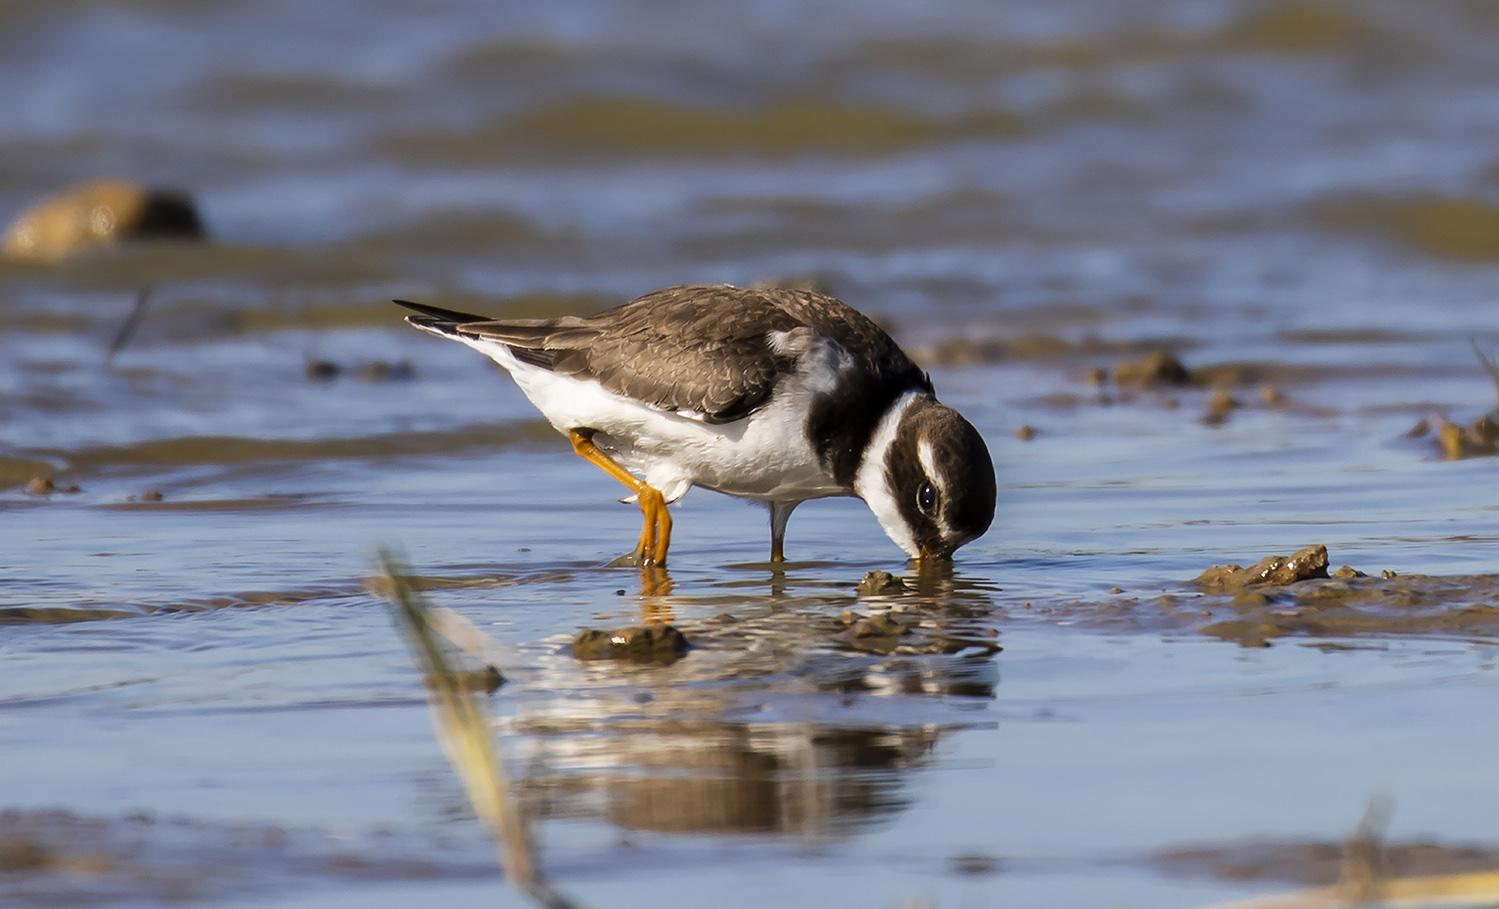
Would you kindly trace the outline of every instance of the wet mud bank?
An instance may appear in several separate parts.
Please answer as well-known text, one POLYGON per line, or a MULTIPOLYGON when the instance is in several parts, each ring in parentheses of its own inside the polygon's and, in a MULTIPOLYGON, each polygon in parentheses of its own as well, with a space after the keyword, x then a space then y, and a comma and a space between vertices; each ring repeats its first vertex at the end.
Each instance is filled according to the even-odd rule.
POLYGON ((1006 603, 1005 615, 1011 620, 1034 619, 1125 631, 1194 632, 1247 647, 1268 647, 1277 638, 1331 641, 1339 639, 1435 637, 1487 642, 1499 639, 1499 574, 1441 576, 1399 573, 1386 569, 1370 574, 1345 565, 1330 571, 1327 547, 1314 544, 1287 556, 1268 556, 1248 567, 1232 563, 1208 568, 1185 587, 1179 581, 1162 585, 1167 592, 1152 598, 1133 596, 1116 586, 1110 599, 1097 601, 1027 602, 1018 608, 1006 603))

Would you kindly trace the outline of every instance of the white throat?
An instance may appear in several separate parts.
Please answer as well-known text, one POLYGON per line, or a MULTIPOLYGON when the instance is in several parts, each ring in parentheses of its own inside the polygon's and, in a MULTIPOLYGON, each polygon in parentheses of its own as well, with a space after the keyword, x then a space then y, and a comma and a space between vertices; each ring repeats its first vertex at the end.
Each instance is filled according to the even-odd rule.
POLYGON ((890 538, 913 557, 920 557, 919 548, 911 531, 899 509, 885 469, 886 457, 895 439, 903 415, 921 392, 911 390, 895 401, 882 417, 866 447, 863 458, 854 480, 855 491, 866 503, 890 538))

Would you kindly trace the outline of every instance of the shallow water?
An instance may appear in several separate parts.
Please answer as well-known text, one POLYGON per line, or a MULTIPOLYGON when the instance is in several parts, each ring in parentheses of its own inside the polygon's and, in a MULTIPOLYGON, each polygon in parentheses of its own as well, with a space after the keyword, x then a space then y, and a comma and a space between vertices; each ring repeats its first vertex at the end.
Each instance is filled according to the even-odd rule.
POLYGON ((465 898, 514 902, 432 736, 420 680, 381 601, 365 589, 378 547, 400 550, 435 599, 500 639, 509 683, 489 700, 558 888, 590 905, 693 904, 1196 906, 1309 882, 1274 863, 1250 877, 1162 858, 1180 846, 1228 856, 1242 842, 1337 843, 1374 795, 1394 800, 1390 841, 1496 844, 1494 665, 1499 649, 1492 456, 1446 461, 1436 440, 1405 433, 1434 412, 1465 424, 1495 407, 1494 388, 1474 353, 1499 344, 1491 312, 1499 281, 1495 17, 1479 4, 948 4, 939 9, 843 3, 713 10, 691 4, 326 4, 158 3, 0 7, 0 78, 19 89, 0 113, 0 217, 70 182, 120 175, 193 192, 211 242, 127 247, 56 265, 0 262, 0 762, 0 894, 8 904, 398 905, 465 898), (700 490, 678 505, 670 592, 608 562, 633 542, 639 520, 485 359, 407 328, 391 296, 516 317, 592 311, 673 282, 811 278, 883 320, 988 440, 1000 475, 1000 520, 943 575, 917 577, 858 501, 808 502, 791 520, 786 571, 770 570, 763 512, 700 490), (1194 586, 1202 570, 1315 544, 1367 575, 1341 593, 1313 580, 1259 602, 1194 586), (669 667, 575 662, 567 646, 579 629, 620 625, 668 615, 695 647, 669 667), (1159 347, 1173 349, 1201 381, 1150 390, 1097 382, 1092 372, 1159 347), (891 610, 914 630, 892 642, 856 639, 839 616, 891 610), (907 575, 910 595, 859 601, 854 585, 870 569, 907 575), (1203 420, 1218 381, 1243 405, 1218 424, 1203 420), (119 353, 107 355, 144 287, 150 299, 119 353), (33 475, 78 492, 27 493, 33 475))

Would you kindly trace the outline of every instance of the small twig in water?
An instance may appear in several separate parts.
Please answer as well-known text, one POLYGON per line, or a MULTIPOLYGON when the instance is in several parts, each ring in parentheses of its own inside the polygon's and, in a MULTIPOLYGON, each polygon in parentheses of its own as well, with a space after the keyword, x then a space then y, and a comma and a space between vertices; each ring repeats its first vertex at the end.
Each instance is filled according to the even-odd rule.
POLYGON ((138 292, 134 307, 125 321, 115 335, 108 348, 104 360, 104 365, 108 367, 117 353, 128 343, 144 317, 145 312, 154 292, 154 286, 147 285, 138 292))
POLYGON ((1493 357, 1484 353, 1474 337, 1470 337, 1470 342, 1477 357, 1494 384, 1496 391, 1496 397, 1499 397, 1499 365, 1493 357))

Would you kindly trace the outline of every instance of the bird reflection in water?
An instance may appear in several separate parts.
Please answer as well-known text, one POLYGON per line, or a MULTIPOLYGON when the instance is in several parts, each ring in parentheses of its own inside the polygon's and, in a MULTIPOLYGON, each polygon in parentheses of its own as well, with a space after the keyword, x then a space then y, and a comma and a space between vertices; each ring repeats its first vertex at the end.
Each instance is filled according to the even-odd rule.
MULTIPOLYGON (((999 676, 993 656, 998 646, 949 649, 952 639, 989 630, 984 619, 994 604, 950 570, 928 567, 909 579, 909 593, 898 598, 903 615, 920 616, 924 630, 910 634, 899 652, 884 655, 862 651, 839 632, 838 618, 850 605, 877 610, 898 602, 855 602, 847 595, 788 595, 786 573, 779 565, 768 580, 770 597, 734 597, 706 614, 696 606, 679 618, 694 648, 686 658, 667 665, 593 663, 582 680, 571 662, 559 664, 547 689, 557 696, 525 705, 513 724, 524 754, 523 799, 546 817, 596 817, 625 829, 679 833, 843 836, 906 807, 904 777, 929 763, 935 745, 948 731, 973 722, 975 701, 993 699, 999 676), (942 630, 925 638, 930 624, 942 630)), ((663 567, 641 571, 642 608, 648 621, 672 618, 671 580, 663 567)))

